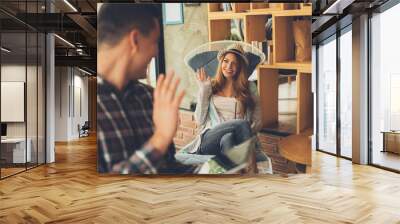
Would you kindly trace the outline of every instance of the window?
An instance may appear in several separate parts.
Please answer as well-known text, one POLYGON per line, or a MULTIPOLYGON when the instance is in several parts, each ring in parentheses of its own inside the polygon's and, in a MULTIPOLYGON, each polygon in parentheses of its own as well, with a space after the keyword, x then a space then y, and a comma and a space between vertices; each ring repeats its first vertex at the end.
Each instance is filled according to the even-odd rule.
MULTIPOLYGON (((2 138, 0 146, 0 177, 1 179, 37 166, 41 164, 45 163, 45 62, 46 55, 45 48, 46 41, 44 33, 24 25, 23 23, 16 23, 14 18, 0 11, 0 16, 3 22, 0 33, 0 67, 1 71, 0 76, 0 90, 1 99, 5 97, 11 101, 6 105, 4 99, 0 106, 0 114, 7 115, 0 118, 0 123, 5 129, 2 134, 2 138), (11 106, 18 109, 11 110, 11 106), (13 103, 11 99, 16 99, 13 103)), ((18 2, 21 17, 25 13, 42 13, 44 12, 41 6, 45 4, 44 1, 18 2)), ((3 6, 15 6, 15 2, 9 1, 0 4, 3 6)))
POLYGON ((339 39, 340 51, 339 49, 340 55, 340 155, 345 157, 352 158, 352 93, 352 31, 350 26, 343 31, 339 39))
POLYGON ((337 130, 336 127, 336 97, 337 93, 336 88, 336 40, 334 35, 333 37, 328 39, 325 43, 320 44, 318 50, 318 81, 317 85, 318 91, 318 109, 317 107, 318 115, 318 149, 324 151, 331 153, 336 153, 337 144, 336 137, 337 130))
MULTIPOLYGON (((371 126, 370 135, 372 143, 371 160, 372 164, 381 166, 397 170, 400 170, 400 155, 395 153, 385 145, 384 132, 390 132, 393 130, 400 130, 400 105, 399 101, 400 89, 400 64, 398 59, 400 50, 400 34, 396 28, 400 19, 400 3, 379 14, 374 14, 371 20, 371 94, 370 101, 371 107, 370 116, 371 126)), ((393 148, 398 149, 400 144, 397 136, 391 144, 395 144, 393 148)))

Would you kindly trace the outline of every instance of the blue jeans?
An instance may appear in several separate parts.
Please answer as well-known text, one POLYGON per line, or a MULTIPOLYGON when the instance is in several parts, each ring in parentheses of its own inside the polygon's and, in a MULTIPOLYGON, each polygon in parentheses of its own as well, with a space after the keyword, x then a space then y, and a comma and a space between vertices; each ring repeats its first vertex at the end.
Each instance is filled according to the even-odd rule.
POLYGON ((212 128, 207 130, 202 136, 201 143, 199 147, 198 154, 207 155, 219 155, 224 152, 252 137, 251 129, 248 121, 244 120, 232 120, 219 124, 212 128))

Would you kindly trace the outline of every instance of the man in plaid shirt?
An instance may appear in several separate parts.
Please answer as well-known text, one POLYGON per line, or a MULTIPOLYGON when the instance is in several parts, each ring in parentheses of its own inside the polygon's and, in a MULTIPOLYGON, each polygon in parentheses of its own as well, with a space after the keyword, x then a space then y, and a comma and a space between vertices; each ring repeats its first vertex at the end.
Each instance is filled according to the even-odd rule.
POLYGON ((175 149, 172 140, 176 132, 178 120, 178 109, 184 95, 183 91, 175 95, 179 81, 171 71, 167 76, 160 75, 154 93, 151 88, 136 81, 146 77, 147 66, 152 58, 158 54, 158 44, 160 33, 160 25, 157 20, 158 10, 151 4, 105 4, 101 6, 98 16, 98 75, 97 112, 97 125, 98 171, 102 173, 138 173, 143 174, 168 172, 169 167, 177 168, 174 157, 175 149))

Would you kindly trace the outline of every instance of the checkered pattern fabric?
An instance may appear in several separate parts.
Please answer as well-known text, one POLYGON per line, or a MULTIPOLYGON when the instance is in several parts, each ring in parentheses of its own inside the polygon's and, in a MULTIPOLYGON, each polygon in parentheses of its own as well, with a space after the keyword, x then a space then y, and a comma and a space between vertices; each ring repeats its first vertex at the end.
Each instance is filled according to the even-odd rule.
POLYGON ((174 157, 175 151, 174 145, 171 144, 164 158, 147 142, 153 134, 153 122, 152 118, 153 106, 153 97, 152 88, 137 81, 131 81, 122 91, 118 91, 115 87, 99 76, 97 88, 97 136, 98 158, 98 171, 101 173, 142 174, 152 174, 157 173, 158 169, 162 164, 175 161, 174 157))

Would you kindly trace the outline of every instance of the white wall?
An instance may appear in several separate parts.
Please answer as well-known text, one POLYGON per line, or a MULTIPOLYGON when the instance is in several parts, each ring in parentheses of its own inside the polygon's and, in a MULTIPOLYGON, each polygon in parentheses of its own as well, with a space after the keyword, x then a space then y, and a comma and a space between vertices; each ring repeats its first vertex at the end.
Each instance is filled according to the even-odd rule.
MULTIPOLYGON (((22 105, 21 112, 27 114, 26 120, 22 122, 7 122, 7 138, 25 138, 25 134, 30 141, 31 154, 33 162, 36 162, 36 158, 39 158, 39 163, 44 163, 44 122, 45 124, 43 111, 44 107, 44 92, 43 85, 44 87, 42 68, 28 65, 27 67, 23 64, 3 64, 1 68, 1 80, 7 82, 22 82, 26 83, 26 107, 22 105), (37 152, 40 155, 37 157, 37 152)), ((2 107, 1 110, 13 110, 9 107, 2 107)), ((24 94, 24 90, 20 90, 22 95, 24 94)), ((8 96, 2 96, 3 98, 8 96)))
MULTIPOLYGON (((1 81, 12 81, 25 82, 26 69, 25 64, 23 65, 14 64, 11 64, 7 65, 2 65, 1 68, 1 81)), ((7 122, 7 136, 10 137, 25 137, 25 122, 7 122)), ((28 74, 34 69, 32 66, 28 66, 28 74)), ((1 108, 1 110, 7 110, 7 108, 1 108)), ((28 96, 30 95, 28 92, 28 96)))
POLYGON ((69 100, 68 91, 70 80, 69 82, 70 77, 68 75, 68 67, 56 67, 55 70, 55 141, 68 141, 68 116, 69 118, 68 110, 69 106, 68 101, 69 100))
MULTIPOLYGON (((25 82, 25 65, 11 64, 9 65, 2 65, 1 68, 1 80, 4 81, 20 81, 25 82)), ((28 70, 32 69, 33 68, 28 66, 28 70)))
POLYGON ((83 125, 88 119, 88 78, 82 75, 84 74, 75 68, 67 67, 56 67, 56 75, 55 108, 55 124, 56 126, 55 141, 67 141, 79 138, 78 128, 78 124, 83 125), (82 111, 80 112, 80 105, 82 111))
POLYGON ((207 4, 202 2, 200 6, 189 7, 184 5, 183 8, 185 17, 184 20, 184 24, 170 25, 164 25, 164 35, 165 61, 166 71, 173 69, 175 70, 175 74, 181 78, 181 83, 178 89, 185 88, 186 93, 180 106, 189 110, 191 102, 195 102, 198 90, 198 85, 197 87, 195 76, 191 70, 183 63, 183 57, 192 50, 200 45, 208 42, 208 33, 207 4))
POLYGON ((25 86, 25 82, 7 82, 1 81, 1 108, 3 108, 1 111, 1 122, 24 122, 24 118, 25 86))
POLYGON ((71 96, 74 101, 74 102, 70 104, 75 106, 72 109, 72 117, 71 124, 72 130, 71 128, 70 136, 73 138, 77 138, 79 137, 78 128, 78 123, 81 127, 83 125, 85 121, 88 121, 88 80, 87 76, 81 76, 83 73, 75 69, 74 72, 74 80, 73 84, 74 88, 73 96, 71 96), (76 73, 79 72, 78 74, 76 73))

